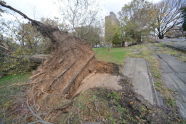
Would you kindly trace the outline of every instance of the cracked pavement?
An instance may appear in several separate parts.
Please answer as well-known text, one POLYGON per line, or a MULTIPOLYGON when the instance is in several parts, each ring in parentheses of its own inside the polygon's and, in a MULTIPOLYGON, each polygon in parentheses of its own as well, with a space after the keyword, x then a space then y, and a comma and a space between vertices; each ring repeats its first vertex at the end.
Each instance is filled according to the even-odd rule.
POLYGON ((169 55, 163 54, 158 54, 157 56, 159 57, 161 66, 162 76, 165 83, 167 87, 174 91, 176 94, 176 103, 183 118, 186 118, 186 63, 180 61, 176 59, 177 58, 169 55))

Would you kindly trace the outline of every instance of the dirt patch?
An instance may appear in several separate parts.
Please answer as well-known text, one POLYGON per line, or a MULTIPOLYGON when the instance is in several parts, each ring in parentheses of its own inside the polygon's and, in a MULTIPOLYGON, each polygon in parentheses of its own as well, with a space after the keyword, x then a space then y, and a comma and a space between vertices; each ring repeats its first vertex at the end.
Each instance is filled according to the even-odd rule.
POLYGON ((121 90, 122 88, 119 84, 119 80, 120 82, 121 78, 120 76, 116 76, 109 74, 93 73, 92 74, 86 77, 82 82, 82 84, 78 89, 76 93, 76 94, 80 94, 78 93, 83 92, 91 88, 95 88, 98 87, 96 88, 100 87, 114 90, 121 90))
POLYGON ((96 72, 101 73, 109 73, 113 75, 119 75, 119 66, 117 64, 100 61, 97 61, 96 64, 96 72))

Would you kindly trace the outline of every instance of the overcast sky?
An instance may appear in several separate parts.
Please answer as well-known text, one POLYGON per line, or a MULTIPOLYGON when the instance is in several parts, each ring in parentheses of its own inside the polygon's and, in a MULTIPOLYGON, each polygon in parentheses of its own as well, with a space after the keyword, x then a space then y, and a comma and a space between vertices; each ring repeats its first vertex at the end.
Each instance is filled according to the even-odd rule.
MULTIPOLYGON (((6 3, 20 10, 26 14, 30 17, 36 19, 40 19, 42 17, 48 18, 59 17, 60 13, 59 14, 58 8, 56 4, 56 1, 58 0, 4 0, 6 3)), ((110 11, 112 11, 116 13, 121 9, 124 5, 125 4, 131 1, 132 0, 94 0, 99 4, 99 8, 101 8, 100 14, 101 13, 103 17, 109 14, 110 11)), ((152 2, 157 2, 161 0, 148 0, 152 2)))

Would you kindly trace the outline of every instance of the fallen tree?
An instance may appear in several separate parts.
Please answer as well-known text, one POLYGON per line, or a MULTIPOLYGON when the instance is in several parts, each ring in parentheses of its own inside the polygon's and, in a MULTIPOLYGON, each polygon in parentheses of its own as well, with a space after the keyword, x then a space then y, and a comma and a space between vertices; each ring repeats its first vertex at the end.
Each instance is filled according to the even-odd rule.
POLYGON ((27 96, 30 104, 37 106, 37 110, 47 110, 51 111, 53 107, 58 105, 63 98, 69 99, 73 98, 77 90, 81 84, 83 79, 91 73, 100 72, 112 73, 115 69, 116 65, 107 63, 96 61, 94 53, 89 45, 83 40, 73 36, 70 36, 67 32, 59 31, 58 27, 54 27, 50 25, 46 25, 38 21, 32 19, 23 13, 14 8, 10 6, 5 4, 4 2, 0 2, 0 5, 16 12, 32 23, 43 36, 48 37, 51 41, 54 48, 52 52, 50 57, 48 57, 46 61, 38 68, 31 78, 31 86, 27 92, 27 96))

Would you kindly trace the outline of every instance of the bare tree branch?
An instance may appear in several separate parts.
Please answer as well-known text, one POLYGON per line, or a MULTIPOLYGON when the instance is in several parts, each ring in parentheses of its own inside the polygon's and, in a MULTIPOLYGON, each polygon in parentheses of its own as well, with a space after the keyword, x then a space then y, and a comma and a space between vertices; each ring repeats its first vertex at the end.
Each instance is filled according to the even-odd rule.
POLYGON ((180 24, 181 24, 182 20, 181 18, 182 18, 181 8, 182 6, 183 0, 164 0, 159 3, 155 5, 155 9, 157 12, 157 25, 155 31, 158 35, 158 36, 160 39, 164 38, 165 33, 166 33, 176 26, 180 24))
POLYGON ((46 37, 50 38, 51 42, 55 43, 56 42, 57 42, 52 35, 52 32, 57 31, 59 31, 58 27, 55 27, 50 25, 46 25, 38 21, 34 20, 30 18, 25 14, 18 10, 8 5, 5 4, 7 3, 0 1, 0 5, 13 11, 19 14, 24 17, 24 18, 29 20, 30 22, 31 20, 32 25, 36 27, 39 32, 44 36, 48 36, 46 37))

